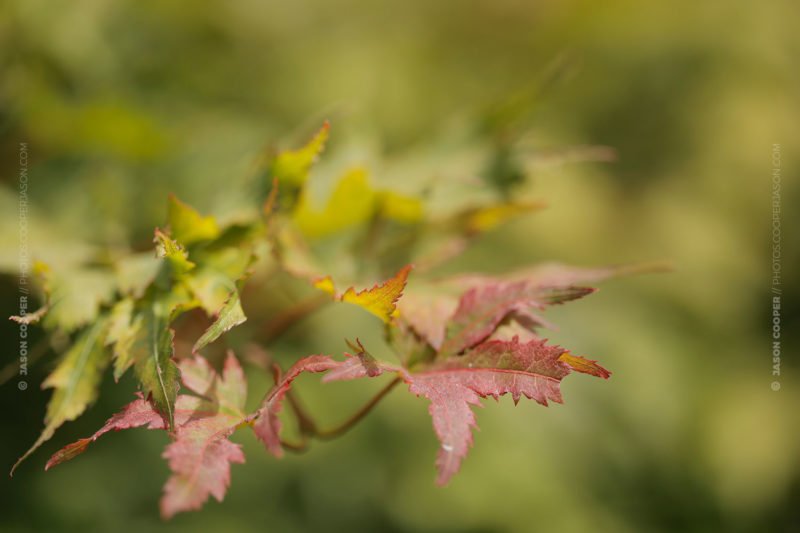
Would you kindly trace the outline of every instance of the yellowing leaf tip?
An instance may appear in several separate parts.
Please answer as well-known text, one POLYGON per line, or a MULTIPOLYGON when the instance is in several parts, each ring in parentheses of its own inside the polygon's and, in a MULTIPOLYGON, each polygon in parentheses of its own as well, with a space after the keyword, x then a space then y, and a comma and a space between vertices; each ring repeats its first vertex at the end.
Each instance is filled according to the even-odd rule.
POLYGON ((356 292, 352 286, 338 299, 342 301, 358 305, 377 316, 386 323, 390 322, 397 312, 396 304, 402 295, 406 285, 408 276, 413 265, 406 265, 393 277, 381 284, 377 284, 371 288, 356 292))
POLYGON ((607 370, 598 364, 597 361, 584 358, 580 356, 576 356, 568 352, 565 352, 559 356, 559 361, 560 361, 566 364, 573 370, 605 379, 607 379, 611 376, 611 372, 607 370))
POLYGON ((313 280, 312 281, 312 286, 329 294, 336 297, 335 286, 331 277, 330 276, 327 276, 313 280))

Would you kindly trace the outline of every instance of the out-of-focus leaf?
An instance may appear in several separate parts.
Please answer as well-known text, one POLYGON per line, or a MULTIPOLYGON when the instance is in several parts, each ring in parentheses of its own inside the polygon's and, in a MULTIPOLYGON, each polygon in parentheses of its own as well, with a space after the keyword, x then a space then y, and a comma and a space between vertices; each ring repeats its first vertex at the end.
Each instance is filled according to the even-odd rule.
POLYGON ((487 338, 502 323, 513 320, 529 330, 550 325, 535 312, 547 306, 582 297, 595 289, 574 286, 571 282, 584 280, 579 276, 567 276, 560 280, 552 276, 538 276, 534 270, 500 276, 472 275, 458 276, 412 286, 398 303, 398 310, 404 321, 434 348, 446 355, 455 354, 487 338))
POLYGON ((109 324, 108 331, 106 335, 106 345, 112 345, 117 343, 127 335, 130 325, 134 309, 134 302, 131 298, 127 297, 118 301, 112 308, 109 315, 109 324))
MULTIPOLYGON (((29 313, 26 309, 22 309, 22 314, 18 315, 10 316, 9 319, 20 324, 34 324, 39 322, 46 313, 50 310, 53 286, 52 274, 49 267, 46 263, 39 261, 35 261, 32 270, 34 276, 37 280, 41 290, 42 306, 37 310, 29 313)), ((30 297, 25 296, 25 301, 30 303, 30 297)))
POLYGON ((195 209, 181 201, 175 196, 171 194, 168 201, 168 223, 172 237, 177 241, 186 246, 202 241, 212 240, 219 236, 220 230, 214 217, 210 216, 202 217, 195 209))
POLYGON ((117 382, 133 362, 132 346, 142 326, 142 315, 134 313, 134 301, 130 298, 123 298, 111 309, 109 330, 106 336, 106 344, 112 347, 114 363, 114 377, 117 382))
MULTIPOLYGON (((508 281, 524 281, 530 285, 542 287, 563 288, 581 284, 595 283, 618 277, 648 273, 669 272, 672 268, 668 262, 649 262, 636 264, 596 267, 578 267, 556 263, 546 263, 516 271, 503 275, 502 279, 508 281)), ((492 283, 498 281, 498 277, 478 274, 461 274, 442 281, 445 285, 458 288, 469 288, 492 283)))
POLYGON ((313 205, 306 190, 301 196, 293 215, 293 220, 302 233, 312 239, 319 238, 339 233, 349 228, 356 227, 378 217, 408 224, 419 222, 423 215, 422 202, 417 198, 409 197, 393 191, 375 189, 371 186, 365 168, 355 168, 348 171, 339 181, 323 207, 318 208, 313 205))
POLYGON ((513 282, 487 285, 479 288, 470 289, 461 297, 458 308, 447 323, 445 337, 439 352, 440 356, 454 355, 477 344, 488 337, 506 317, 513 313, 521 315, 530 321, 536 323, 536 317, 530 314, 530 309, 544 309, 546 305, 551 305, 579 298, 594 292, 592 288, 576 287, 561 288, 531 287, 525 282, 513 282))
POLYGON ((280 206, 289 209, 293 208, 308 178, 309 172, 321 153, 324 149, 329 136, 330 124, 326 121, 320 129, 305 146, 295 150, 280 151, 271 161, 268 168, 268 177, 274 186, 278 186, 278 195, 280 206))
POLYGON ((329 136, 330 124, 326 121, 306 145, 296 150, 288 150, 279 153, 272 163, 270 171, 270 175, 278 180, 280 185, 290 185, 299 186, 304 184, 308 177, 309 170, 317 160, 324 148, 329 136))
POLYGON ((50 309, 42 320, 45 327, 57 328, 65 332, 70 332, 95 320, 102 304, 107 303, 112 297, 114 288, 112 275, 106 271, 98 269, 83 269, 59 275, 53 285, 50 309))
POLYGON ((460 215, 461 221, 467 233, 482 233, 494 229, 503 223, 521 214, 525 214, 539 210, 546 206, 541 202, 505 202, 492 205, 471 209, 460 215))
POLYGON ((157 257, 165 260, 165 264, 169 265, 171 277, 177 278, 187 273, 195 267, 195 264, 188 259, 188 254, 183 246, 175 240, 171 238, 160 230, 156 228, 155 233, 154 242, 156 245, 156 253, 157 257))
POLYGON ((122 293, 139 299, 144 293, 146 289, 156 278, 162 263, 152 252, 138 253, 127 255, 117 260, 114 264, 118 289, 122 293))
POLYGON ((109 362, 109 354, 104 348, 103 339, 108 320, 100 319, 81 333, 56 368, 42 384, 42 388, 53 388, 54 392, 48 405, 45 420, 45 427, 41 435, 26 453, 16 462, 11 471, 12 476, 17 466, 45 442, 50 439, 58 428, 65 422, 73 420, 82 414, 89 405, 95 401, 102 374, 109 362))
POLYGON ((21 323, 34 323, 42 320, 43 325, 49 329, 57 329, 65 333, 69 333, 94 321, 98 315, 101 305, 109 301, 114 293, 114 282, 112 273, 108 270, 78 266, 71 267, 67 270, 56 273, 44 262, 36 261, 33 266, 33 273, 43 295, 44 303, 40 309, 24 316, 11 316, 11 320, 21 323))
POLYGON ((255 224, 251 226, 237 226, 226 228, 220 238, 193 252, 198 263, 202 267, 237 281, 246 275, 248 271, 257 259, 260 251, 259 245, 264 233, 262 226, 255 224))
POLYGON ((425 214, 422 202, 419 198, 404 195, 393 191, 385 190, 380 190, 377 194, 378 211, 382 217, 399 222, 410 224, 419 222, 423 219, 425 214))
POLYGON ((310 238, 317 238, 332 234, 338 233, 346 229, 363 223, 373 217, 375 206, 375 194, 369 185, 365 169, 357 168, 346 173, 338 183, 331 195, 322 209, 315 208, 312 204, 307 193, 302 194, 293 215, 293 220, 302 233, 310 238))
POLYGON ((296 229, 291 227, 283 227, 272 237, 273 243, 273 256, 284 271, 297 278, 311 280, 320 277, 323 268, 314 256, 308 245, 296 229))
POLYGON ((436 293, 433 288, 422 292, 409 290, 398 303, 398 307, 402 321, 408 325, 434 348, 438 351, 441 347, 445 337, 445 325, 447 321, 453 314, 458 306, 458 298, 452 295, 436 293))

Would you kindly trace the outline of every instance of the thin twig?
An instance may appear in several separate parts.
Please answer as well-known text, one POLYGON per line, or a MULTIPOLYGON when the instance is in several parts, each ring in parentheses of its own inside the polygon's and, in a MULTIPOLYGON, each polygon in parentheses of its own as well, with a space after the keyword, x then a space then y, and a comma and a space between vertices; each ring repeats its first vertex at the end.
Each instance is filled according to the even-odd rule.
POLYGON ((292 443, 287 441, 283 439, 280 440, 281 447, 285 449, 294 453, 303 453, 308 450, 308 439, 304 438, 300 443, 292 443))
POLYGON ((397 385, 402 381, 401 378, 397 377, 389 383, 382 389, 366 404, 353 415, 338 426, 327 430, 317 430, 315 436, 321 440, 329 440, 337 437, 343 434, 349 430, 362 419, 397 385))
POLYGON ((297 418, 299 432, 300 430, 301 435, 316 435, 318 432, 316 424, 299 401, 293 391, 290 390, 286 392, 286 398, 292 410, 297 418))
MULTIPOLYGON (((49 351, 50 346, 48 336, 41 339, 29 350, 26 363, 29 369, 34 364, 49 351)), ((0 385, 4 384, 14 376, 19 375, 20 365, 20 361, 16 360, 5 366, 0 372, 0 385)))

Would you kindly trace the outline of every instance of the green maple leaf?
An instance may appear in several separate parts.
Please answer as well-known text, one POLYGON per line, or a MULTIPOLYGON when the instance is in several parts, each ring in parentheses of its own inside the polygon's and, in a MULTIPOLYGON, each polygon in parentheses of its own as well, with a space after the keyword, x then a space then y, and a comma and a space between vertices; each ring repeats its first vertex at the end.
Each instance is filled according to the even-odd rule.
POLYGON ((81 332, 71 347, 65 354, 58 365, 42 384, 42 388, 53 388, 54 392, 48 404, 45 419, 45 428, 38 439, 14 465, 11 471, 12 476, 18 465, 23 461, 45 442, 49 440, 63 423, 74 420, 84 412, 88 406, 96 400, 102 374, 109 362, 109 354, 103 345, 104 333, 107 326, 107 320, 103 318, 81 332))

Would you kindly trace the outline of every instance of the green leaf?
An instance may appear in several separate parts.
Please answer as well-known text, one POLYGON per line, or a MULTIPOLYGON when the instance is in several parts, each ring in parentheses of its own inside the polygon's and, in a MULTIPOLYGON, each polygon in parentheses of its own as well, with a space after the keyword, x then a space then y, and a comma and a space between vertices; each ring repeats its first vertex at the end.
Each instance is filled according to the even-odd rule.
POLYGON ((119 342, 126 334, 129 329, 134 306, 133 300, 126 297, 117 302, 112 308, 109 317, 109 324, 108 331, 106 335, 106 345, 112 345, 119 342))
POLYGON ((253 264, 257 259, 256 246, 263 238, 263 227, 259 224, 251 225, 235 225, 227 228, 219 238, 205 245, 193 250, 193 257, 198 266, 183 280, 209 316, 216 316, 236 289, 236 283, 247 277, 253 264))
POLYGON ((45 420, 45 428, 40 436, 29 450, 16 462, 11 471, 12 476, 17 466, 45 442, 53 436, 55 432, 64 422, 74 420, 83 413, 88 406, 96 400, 100 381, 109 361, 109 354, 104 347, 103 334, 107 326, 107 319, 100 319, 81 333, 54 371, 47 378, 42 385, 43 388, 53 388, 54 392, 48 405, 45 420))
POLYGON ((199 302, 201 307, 210 315, 217 315, 230 298, 232 293, 236 291, 236 286, 235 281, 228 276, 213 269, 200 267, 185 281, 187 285, 199 302))
POLYGON ((349 171, 341 178, 325 204, 321 209, 313 205, 306 190, 301 196, 293 216, 295 223, 303 234, 311 238, 317 238, 332 234, 338 233, 346 229, 363 223, 371 218, 375 210, 375 191, 370 187, 365 170, 360 168, 356 168, 349 171))
POLYGON ((174 407, 179 385, 179 371, 172 358, 174 349, 173 344, 174 332, 169 328, 171 314, 175 308, 155 300, 140 313, 141 324, 136 330, 136 334, 131 344, 129 360, 133 362, 135 372, 145 393, 150 394, 155 405, 167 419, 171 429, 174 423, 174 407))
POLYGON ((165 260, 165 264, 168 268, 169 277, 173 279, 178 279, 191 270, 195 268, 195 264, 188 259, 188 254, 183 246, 178 242, 167 235, 157 228, 155 231, 154 243, 156 244, 156 253, 157 257, 165 260))
POLYGON ((156 278, 162 266, 162 262, 150 252, 143 252, 128 255, 119 259, 114 265, 116 276, 117 288, 123 294, 130 295, 137 298, 142 297, 146 289, 156 278))
POLYGON ((324 149, 329 136, 330 124, 326 121, 323 125, 307 144, 299 149, 282 151, 273 157, 268 166, 268 179, 271 183, 272 190, 265 206, 266 210, 271 212, 276 198, 282 208, 289 210, 294 208, 307 180, 311 169, 324 149))
POLYGON ((330 124, 326 121, 310 141, 304 146, 296 150, 282 151, 273 159, 270 170, 270 176, 278 181, 279 187, 301 188, 305 183, 311 168, 324 148, 329 136, 330 124))
POLYGON ((542 209, 546 206, 543 202, 533 201, 510 201, 485 206, 467 209, 456 217, 456 223, 469 235, 478 234, 492 230, 504 223, 520 215, 537 211, 542 209))
POLYGON ((171 194, 168 200, 168 222, 171 234, 177 241, 187 246, 199 241, 212 240, 219 236, 220 230, 214 217, 209 216, 205 217, 201 216, 194 208, 182 202, 175 196, 171 194))
POLYGON ((42 293, 44 302, 41 308, 24 316, 12 316, 11 319, 19 323, 37 323, 40 319, 47 329, 58 329, 67 334, 92 322, 97 318, 101 305, 109 301, 114 293, 114 280, 111 272, 103 269, 78 266, 69 267, 68 270, 56 273, 45 263, 36 261, 33 271, 42 293))
POLYGON ((238 292, 234 291, 225 305, 220 311, 216 320, 204 333, 197 341, 193 348, 193 352, 197 352, 220 337, 224 333, 236 326, 242 324, 247 319, 242 309, 238 292))
POLYGON ((109 330, 106 336, 106 345, 112 346, 114 363, 114 378, 117 382, 133 363, 133 356, 132 347, 142 325, 142 318, 140 314, 134 314, 134 301, 129 298, 123 298, 111 309, 109 330))

